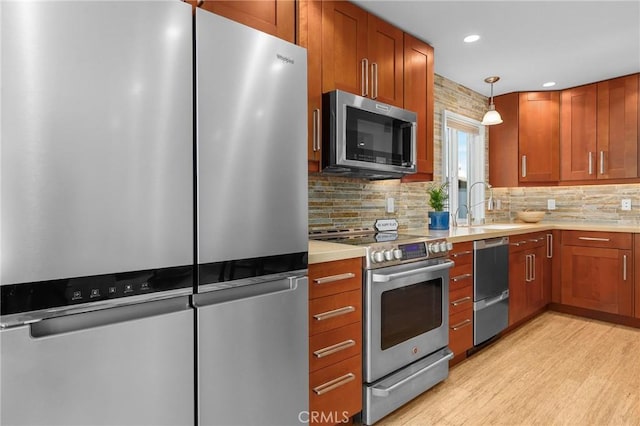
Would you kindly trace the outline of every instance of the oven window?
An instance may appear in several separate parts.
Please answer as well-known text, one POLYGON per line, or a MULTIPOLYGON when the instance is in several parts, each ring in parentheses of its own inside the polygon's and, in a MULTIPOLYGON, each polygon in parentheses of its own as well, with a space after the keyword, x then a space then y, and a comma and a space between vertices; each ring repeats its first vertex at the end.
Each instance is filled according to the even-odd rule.
POLYGON ((434 329, 439 328, 442 323, 442 297, 443 281, 441 277, 432 280, 383 292, 381 296, 381 349, 384 350, 434 329))
POLYGON ((351 107, 347 107, 346 130, 346 159, 383 164, 402 166, 411 162, 411 123, 389 117, 381 114, 377 114, 351 107))

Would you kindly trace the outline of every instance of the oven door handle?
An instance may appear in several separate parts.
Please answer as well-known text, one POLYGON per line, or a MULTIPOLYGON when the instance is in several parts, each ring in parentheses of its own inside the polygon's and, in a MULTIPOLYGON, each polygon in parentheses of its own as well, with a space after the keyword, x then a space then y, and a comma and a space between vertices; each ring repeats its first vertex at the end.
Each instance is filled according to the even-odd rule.
POLYGON ((371 388, 373 396, 383 397, 387 397, 392 392, 396 389, 402 386, 408 382, 436 367, 445 362, 447 362, 454 357, 454 353, 450 349, 446 348, 445 353, 440 359, 424 368, 412 374, 388 387, 375 387, 371 388))
POLYGON ((388 282, 397 279, 419 274, 426 272, 434 272, 450 268, 454 265, 454 262, 450 260, 446 260, 441 263, 437 265, 432 265, 420 268, 396 273, 386 274, 382 274, 376 273, 372 274, 373 282, 388 282))

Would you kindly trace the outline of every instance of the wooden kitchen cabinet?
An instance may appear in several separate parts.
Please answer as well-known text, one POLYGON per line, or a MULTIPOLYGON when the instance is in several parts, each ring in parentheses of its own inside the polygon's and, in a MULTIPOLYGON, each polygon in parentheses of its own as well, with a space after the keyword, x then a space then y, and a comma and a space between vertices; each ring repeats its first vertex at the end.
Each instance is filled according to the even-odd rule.
POLYGON ((509 327, 533 315, 545 307, 550 300, 550 292, 546 282, 548 265, 548 238, 546 233, 531 233, 511 237, 509 252, 509 327))
POLYGON ((404 177, 402 181, 433 181, 434 143, 434 52, 431 46, 408 34, 404 34, 404 108, 417 113, 417 173, 404 177))
POLYGON ((627 316, 633 316, 634 277, 633 270, 632 234, 626 233, 617 233, 570 231, 563 231, 561 249, 561 304, 597 311, 627 316))
POLYGON ((559 178, 559 113, 560 97, 558 92, 547 91, 549 92, 528 92, 519 94, 518 129, 519 163, 519 182, 523 183, 536 182, 557 182, 559 178))
POLYGON ((634 234, 634 266, 635 286, 634 292, 635 296, 634 311, 634 316, 640 319, 640 234, 634 234))
POLYGON ((337 89, 378 100, 381 102, 403 107, 403 35, 402 31, 351 3, 344 1, 322 1, 322 93, 337 89))
POLYGON ((638 176, 638 74, 635 74, 562 91, 561 106, 561 181, 567 181, 624 178, 634 178, 638 176))
POLYGON ((311 424, 335 424, 346 421, 362 409, 362 264, 361 257, 309 265, 309 363, 310 369, 309 410, 311 414, 309 419, 311 424))
POLYGON ((453 364, 465 358, 467 350, 473 348, 473 242, 469 241, 454 244, 453 248, 450 252, 450 257, 455 263, 449 274, 450 279, 449 284, 449 348, 454 354, 454 359, 450 362, 453 364))
POLYGON ((489 128, 489 182, 496 187, 516 186, 532 183, 556 183, 559 179, 559 145, 560 119, 559 114, 560 96, 558 92, 535 92, 513 93, 494 97, 496 108, 503 117, 504 123, 489 128))
POLYGON ((295 42, 295 0, 245 0, 241 1, 231 0, 205 0, 199 1, 193 0, 189 0, 188 3, 201 8, 212 12, 248 26, 291 42, 295 42))

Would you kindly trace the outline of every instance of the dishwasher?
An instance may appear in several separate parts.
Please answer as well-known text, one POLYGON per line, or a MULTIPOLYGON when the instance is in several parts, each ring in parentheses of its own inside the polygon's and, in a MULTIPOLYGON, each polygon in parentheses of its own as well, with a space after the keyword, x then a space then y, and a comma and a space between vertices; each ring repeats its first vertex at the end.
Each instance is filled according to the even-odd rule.
POLYGON ((474 347, 482 344, 506 328, 508 324, 509 292, 509 276, 508 272, 509 264, 509 237, 504 237, 474 241, 474 303, 473 307, 474 323, 474 347))

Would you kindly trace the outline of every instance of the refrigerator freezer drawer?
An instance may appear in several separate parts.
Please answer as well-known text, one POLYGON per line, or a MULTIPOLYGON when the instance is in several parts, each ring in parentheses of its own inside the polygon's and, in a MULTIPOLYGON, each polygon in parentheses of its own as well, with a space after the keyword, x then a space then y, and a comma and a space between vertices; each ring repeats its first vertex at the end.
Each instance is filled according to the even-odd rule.
POLYGON ((192 425, 194 417, 194 347, 193 332, 194 310, 188 307, 188 297, 178 299, 183 308, 176 308, 174 301, 151 302, 137 307, 130 306, 42 321, 31 326, 27 325, 0 331, 1 349, 1 389, 0 425, 90 425, 94 426, 129 425, 192 425), (165 313, 132 319, 132 312, 143 310, 147 315, 150 307, 172 305, 165 313), (108 314, 113 318, 121 317, 116 321, 104 321, 108 314), (93 324, 87 328, 80 328, 80 323, 93 324))
POLYGON ((300 423, 299 416, 308 410, 309 404, 308 389, 309 379, 307 306, 308 298, 307 277, 253 285, 256 291, 254 295, 245 294, 240 298, 230 300, 222 296, 226 290, 194 295, 197 310, 198 360, 198 425, 247 425, 251 424, 272 425, 291 425, 300 423), (268 289, 262 293, 261 288, 268 289))
POLYGON ((508 326, 508 314, 509 298, 508 297, 501 297, 497 303, 492 303, 486 304, 482 307, 478 307, 476 302, 474 308, 474 345, 476 346, 496 335, 508 326))

